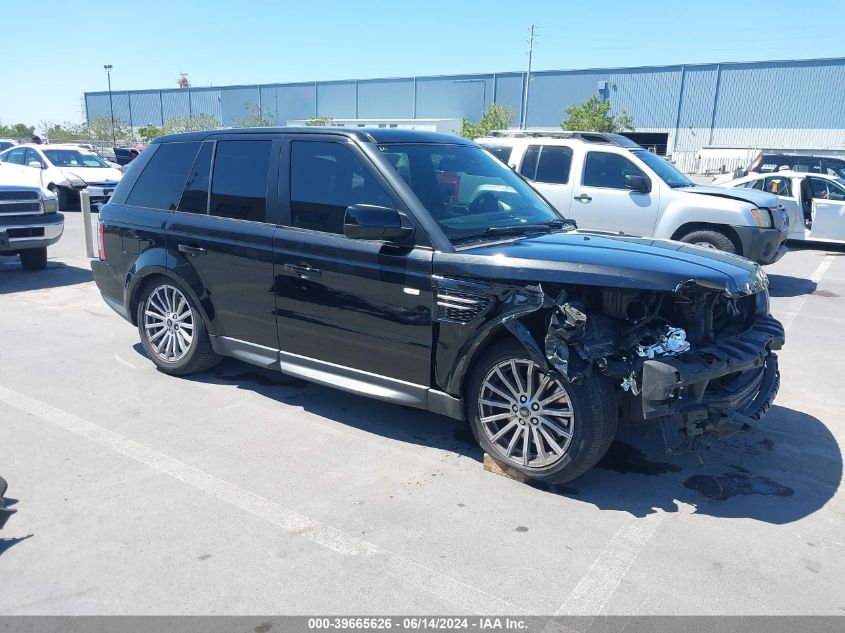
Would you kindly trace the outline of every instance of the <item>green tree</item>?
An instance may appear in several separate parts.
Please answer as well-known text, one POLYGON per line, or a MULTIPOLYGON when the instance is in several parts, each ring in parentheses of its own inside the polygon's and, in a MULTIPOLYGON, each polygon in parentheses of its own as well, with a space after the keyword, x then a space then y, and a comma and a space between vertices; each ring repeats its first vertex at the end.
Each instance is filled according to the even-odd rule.
POLYGON ((164 127, 158 127, 150 125, 139 128, 138 133, 141 138, 144 142, 148 143, 159 136, 165 135, 166 131, 164 127))
POLYGON ((29 140, 35 132, 35 126, 28 126, 22 123, 18 123, 8 126, 0 124, 0 137, 23 138, 29 140))
POLYGON ((170 119, 165 124, 158 135, 215 129, 220 128, 221 124, 214 115, 206 113, 195 113, 188 117, 170 119))
POLYGON ((489 105, 487 109, 483 112, 481 118, 477 124, 468 118, 463 118, 462 123, 462 128, 459 134, 465 138, 471 139, 485 136, 495 130, 507 129, 511 124, 515 117, 514 111, 508 105, 500 105, 494 102, 489 105))
POLYGON ((634 130, 633 119, 624 109, 620 109, 615 116, 611 114, 611 101, 602 101, 599 96, 593 95, 580 105, 572 105, 563 110, 569 116, 560 124, 564 130, 575 131, 588 131, 616 133, 634 130))
POLYGON ((98 116, 89 122, 87 128, 88 134, 86 135, 98 145, 111 146, 113 141, 117 144, 135 142, 134 134, 131 128, 123 120, 115 118, 114 123, 114 132, 112 126, 112 119, 108 116, 98 116))
POLYGON ((46 141, 53 142, 80 141, 87 139, 87 126, 83 123, 75 123, 66 121, 62 124, 42 121, 40 126, 42 138, 46 141))
POLYGON ((305 121, 305 126, 329 126, 329 127, 334 125, 334 121, 333 117, 324 116, 322 117, 316 117, 305 121))
POLYGON ((268 108, 261 107, 255 104, 245 103, 244 108, 246 113, 243 118, 235 122, 234 127, 270 127, 275 125, 275 119, 268 108))

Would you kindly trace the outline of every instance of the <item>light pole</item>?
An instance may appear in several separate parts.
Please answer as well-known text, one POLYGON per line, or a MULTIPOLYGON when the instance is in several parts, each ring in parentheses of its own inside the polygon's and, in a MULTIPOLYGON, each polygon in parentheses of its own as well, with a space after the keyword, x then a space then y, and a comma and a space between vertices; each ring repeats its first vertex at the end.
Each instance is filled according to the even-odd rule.
POLYGON ((523 97, 522 120, 521 129, 525 130, 527 128, 528 118, 529 95, 533 53, 533 49, 535 33, 535 25, 531 25, 529 29, 528 54, 528 67, 525 82, 523 97))
POLYGON ((109 98, 110 108, 110 114, 112 131, 113 143, 113 147, 117 146, 116 145, 116 141, 115 124, 113 106, 112 92, 110 78, 110 74, 113 67, 111 64, 103 65, 107 73, 108 87, 109 98))

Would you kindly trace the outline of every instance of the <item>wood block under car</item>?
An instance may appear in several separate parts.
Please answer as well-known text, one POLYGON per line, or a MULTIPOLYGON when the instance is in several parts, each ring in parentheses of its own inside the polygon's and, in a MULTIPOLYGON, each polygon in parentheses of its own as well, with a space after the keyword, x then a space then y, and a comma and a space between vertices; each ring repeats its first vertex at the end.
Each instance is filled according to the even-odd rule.
POLYGON ((520 472, 512 468, 498 463, 488 454, 484 452, 483 462, 483 466, 486 471, 517 481, 524 484, 528 478, 520 472))

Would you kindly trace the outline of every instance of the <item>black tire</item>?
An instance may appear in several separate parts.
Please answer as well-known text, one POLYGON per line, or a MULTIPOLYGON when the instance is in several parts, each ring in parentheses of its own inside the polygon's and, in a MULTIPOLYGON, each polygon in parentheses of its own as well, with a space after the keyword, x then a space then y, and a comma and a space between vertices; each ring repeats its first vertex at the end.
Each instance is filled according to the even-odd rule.
MULTIPOLYGON (((603 376, 592 376, 579 385, 559 382, 568 397, 573 416, 569 424, 571 437, 563 453, 554 462, 547 465, 527 466, 508 458, 503 447, 493 443, 491 436, 482 423, 479 399, 482 394, 482 386, 489 374, 504 361, 531 361, 527 351, 518 341, 513 340, 496 345, 487 351, 474 365, 468 380, 465 396, 467 417, 474 435, 482 449, 501 465, 514 469, 532 479, 549 484, 560 484, 573 480, 594 466, 607 452, 616 434, 617 424, 617 411, 615 395, 608 379, 603 376)), ((535 423, 530 413, 520 423, 519 414, 514 414, 511 419, 500 423, 505 426, 515 422, 523 426, 525 435, 529 435, 530 425, 535 423)), ((514 435, 505 435, 503 442, 514 435)), ((538 366, 534 365, 534 371, 539 371, 538 366)), ((540 369, 539 375, 547 374, 540 369)), ((533 447, 529 447, 529 457, 533 447)))
POLYGON ((171 375, 179 376, 206 371, 215 367, 223 358, 214 352, 207 329, 201 314, 191 297, 182 284, 172 279, 164 277, 156 277, 145 285, 140 295, 136 311, 140 339, 147 355, 161 372, 171 375), (145 313, 149 297, 168 288, 175 288, 184 298, 191 312, 191 321, 193 328, 192 339, 183 356, 169 360, 164 357, 151 341, 145 321, 145 313))
POLYGON ((47 263, 47 246, 39 247, 39 248, 27 249, 20 252, 20 258, 23 269, 30 271, 45 270, 47 263))
POLYGON ((706 246, 726 252, 735 254, 738 252, 736 245, 728 235, 716 230, 706 230, 705 229, 692 231, 680 237, 680 241, 687 243, 706 246))

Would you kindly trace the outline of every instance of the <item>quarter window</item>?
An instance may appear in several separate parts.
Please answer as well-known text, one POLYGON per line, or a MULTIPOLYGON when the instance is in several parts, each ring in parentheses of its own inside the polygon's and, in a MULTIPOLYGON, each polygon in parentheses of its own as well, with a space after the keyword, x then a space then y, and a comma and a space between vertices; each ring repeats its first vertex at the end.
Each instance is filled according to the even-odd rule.
POLYGON ((260 222, 266 221, 266 203, 272 140, 234 140, 218 142, 215 154, 211 196, 211 215, 260 222))
POLYGON ((629 175, 644 176, 643 172, 639 169, 629 160, 621 155, 604 152, 590 152, 586 155, 583 179, 583 185, 602 188, 625 189, 625 177, 629 175))
POLYGON ((491 145, 483 147, 504 164, 507 165, 512 153, 512 147, 504 145, 491 145))
POLYGON ((17 148, 13 150, 10 150, 7 155, 7 162, 13 164, 24 165, 25 148, 17 148))
POLYGON ((206 214, 208 209, 209 179, 213 146, 213 142, 204 142, 200 151, 188 176, 187 182, 177 209, 179 211, 206 214))
POLYGON ((126 205, 165 210, 175 210, 179 202, 188 174, 200 148, 200 142, 177 142, 160 144, 140 175, 127 199, 126 205))
POLYGON ((785 197, 792 197, 791 186, 791 179, 784 176, 774 176, 765 178, 764 190, 775 195, 785 197))
POLYGON ((291 147, 290 192, 291 226, 331 233, 342 234, 345 214, 347 207, 354 204, 366 204, 382 206, 392 206, 392 201, 382 187, 349 148, 339 143, 325 142, 295 141, 291 147))

